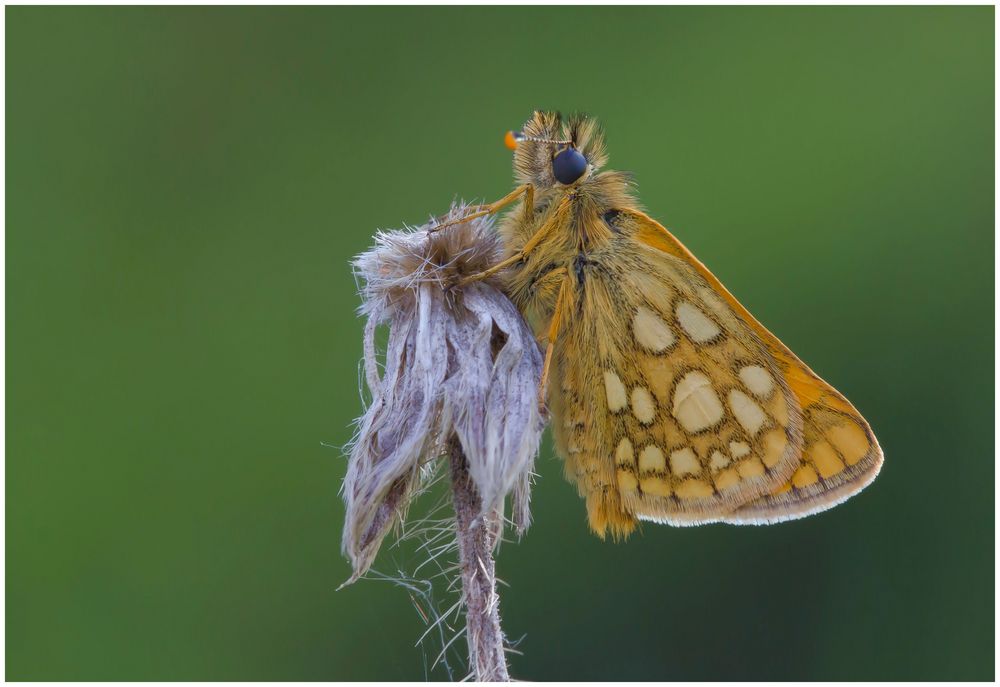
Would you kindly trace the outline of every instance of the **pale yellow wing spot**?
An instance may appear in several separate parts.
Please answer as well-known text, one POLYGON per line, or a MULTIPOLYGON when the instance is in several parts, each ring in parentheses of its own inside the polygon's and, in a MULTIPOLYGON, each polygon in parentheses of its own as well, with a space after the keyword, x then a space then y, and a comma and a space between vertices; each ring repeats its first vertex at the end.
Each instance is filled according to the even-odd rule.
POLYGON ((627 392, 618 375, 613 371, 608 370, 604 372, 604 381, 606 397, 608 408, 611 412, 617 412, 623 409, 627 406, 628 402, 627 392))
POLYGON ((631 442, 627 437, 623 437, 616 448, 615 459, 618 466, 627 468, 634 466, 634 450, 631 442))
POLYGON ((762 441, 764 448, 764 452, 761 457, 763 461, 768 468, 773 468, 778 464, 787 446, 787 438, 783 432, 777 429, 773 429, 764 435, 762 441))
POLYGON ((655 445, 648 445, 641 450, 639 458, 638 469, 640 473, 653 472, 664 472, 666 468, 666 463, 664 455, 661 449, 655 445))
MULTIPOLYGON (((640 480, 640 488, 643 494, 654 497, 666 497, 671 495, 671 488, 669 482, 663 478, 655 477, 647 477, 640 480)), ((629 494, 629 496, 634 496, 634 494, 629 494)))
POLYGON ((729 406, 736 418, 746 431, 755 436, 768 419, 763 409, 751 398, 738 389, 731 389, 728 398, 729 406))
POLYGON ((737 485, 741 478, 739 473, 736 469, 730 468, 720 472, 715 478, 716 487, 721 490, 727 490, 737 485))
POLYGON ((774 390, 774 382, 769 373, 758 365, 748 365, 740 370, 739 375, 740 379, 749 391, 759 398, 766 400, 774 390))
POLYGON ((674 475, 681 476, 688 474, 695 475, 702 473, 702 466, 694 452, 691 448, 686 447, 670 453, 670 468, 674 475))
POLYGON ((679 304, 676 311, 677 318, 686 335, 690 337, 695 343, 705 343, 718 337, 721 333, 719 326, 697 307, 690 302, 684 301, 679 304))
POLYGON ((639 345, 648 351, 654 353, 660 353, 670 347, 675 341, 675 336, 669 326, 658 315, 648 308, 640 306, 633 320, 633 330, 635 338, 639 345))
POLYGON ((710 457, 710 468, 715 471, 721 470, 730 464, 730 458, 718 450, 714 450, 710 457))
POLYGON ((747 443, 740 441, 729 442, 730 451, 733 458, 739 459, 747 455, 751 452, 750 446, 747 443))
POLYGON ((656 414, 656 405, 649 391, 644 386, 636 386, 632 391, 631 396, 632 412, 642 425, 649 425, 655 420, 656 414))
POLYGON ((708 376, 703 371, 695 370, 686 374, 679 382, 673 394, 671 412, 688 433, 695 433, 718 424, 724 418, 724 409, 708 376))
POLYGON ((707 481, 699 479, 689 479, 684 481, 677 487, 676 492, 681 499, 703 499, 712 497, 716 492, 715 488, 707 481))
POLYGON ((827 429, 826 436, 840 454, 848 466, 852 466, 860 462, 870 448, 870 444, 864 432, 855 422, 845 422, 841 424, 835 424, 827 429))
POLYGON ((617 483, 619 488, 622 493, 630 493, 635 492, 638 486, 638 481, 632 472, 620 469, 617 472, 617 483))

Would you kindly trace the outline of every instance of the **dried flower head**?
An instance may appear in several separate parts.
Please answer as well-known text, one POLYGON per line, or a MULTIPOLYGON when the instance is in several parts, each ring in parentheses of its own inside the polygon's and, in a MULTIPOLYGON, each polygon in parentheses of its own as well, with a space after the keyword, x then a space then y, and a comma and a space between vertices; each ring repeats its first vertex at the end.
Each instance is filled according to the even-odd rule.
MULTIPOLYGON (((353 580, 368 570, 388 529, 402 517, 421 478, 421 468, 442 456, 452 435, 467 455, 468 471, 481 499, 481 515, 501 511, 506 494, 513 493, 513 522, 522 531, 528 524, 529 479, 544 423, 536 400, 542 365, 540 352, 531 330, 496 281, 486 280, 455 287, 459 278, 480 272, 499 261, 502 249, 489 217, 481 217, 435 233, 426 226, 413 230, 377 233, 375 247, 354 259, 355 272, 364 280, 362 314, 366 315, 364 366, 372 401, 358 425, 342 490, 347 506, 342 548, 353 564, 353 580), (374 331, 383 322, 390 328, 383 372, 380 376, 374 331)), ((447 219, 468 215, 467 206, 453 207, 447 219)))

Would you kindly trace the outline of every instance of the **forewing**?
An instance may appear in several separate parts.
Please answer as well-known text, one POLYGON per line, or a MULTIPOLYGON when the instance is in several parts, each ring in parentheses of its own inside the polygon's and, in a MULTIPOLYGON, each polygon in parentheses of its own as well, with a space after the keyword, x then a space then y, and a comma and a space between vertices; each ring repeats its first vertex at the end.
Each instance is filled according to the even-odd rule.
POLYGON ((634 240, 681 261, 700 277, 763 342, 784 383, 792 392, 801 411, 803 441, 801 454, 790 477, 771 491, 743 505, 724 520, 735 524, 764 524, 799 518, 827 509, 845 500, 868 485, 879 472, 883 459, 883 454, 869 425, 845 397, 818 376, 754 318, 688 250, 660 224, 639 211, 628 211, 622 215, 623 230, 628 232, 634 240))
POLYGON ((693 267, 678 257, 620 235, 603 251, 595 251, 577 271, 566 307, 566 323, 560 333, 552 400, 557 421, 555 435, 568 472, 587 499, 591 527, 597 532, 628 533, 637 518, 684 526, 724 520, 744 506, 775 491, 790 478, 799 464, 802 442, 800 407, 767 345, 693 267))

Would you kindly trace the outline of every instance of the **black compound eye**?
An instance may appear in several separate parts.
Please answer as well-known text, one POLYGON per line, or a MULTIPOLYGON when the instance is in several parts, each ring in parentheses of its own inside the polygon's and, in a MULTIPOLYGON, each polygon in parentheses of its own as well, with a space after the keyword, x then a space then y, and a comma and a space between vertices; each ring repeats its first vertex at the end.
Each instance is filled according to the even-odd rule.
POLYGON ((577 150, 573 148, 568 148, 558 153, 553 159, 552 162, 553 173, 557 181, 566 185, 572 184, 580 178, 586 170, 587 166, 586 158, 577 150))

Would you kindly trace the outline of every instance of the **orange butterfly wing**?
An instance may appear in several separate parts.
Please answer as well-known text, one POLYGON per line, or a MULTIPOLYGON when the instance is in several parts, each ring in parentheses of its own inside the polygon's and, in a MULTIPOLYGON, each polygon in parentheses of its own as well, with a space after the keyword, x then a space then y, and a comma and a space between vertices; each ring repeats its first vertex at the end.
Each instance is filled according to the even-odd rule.
POLYGON ((800 404, 803 423, 803 450, 797 467, 789 480, 773 491, 742 506, 724 520, 734 524, 766 524, 801 518, 833 507, 858 492, 874 480, 883 463, 883 454, 869 424, 846 398, 816 374, 747 311, 714 275, 664 227, 641 211, 630 209, 623 211, 637 226, 633 235, 636 240, 682 260, 694 268, 752 329, 766 345, 777 362, 785 381, 800 404))

